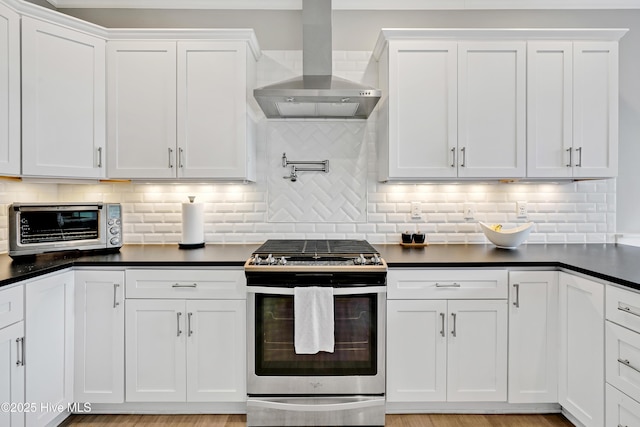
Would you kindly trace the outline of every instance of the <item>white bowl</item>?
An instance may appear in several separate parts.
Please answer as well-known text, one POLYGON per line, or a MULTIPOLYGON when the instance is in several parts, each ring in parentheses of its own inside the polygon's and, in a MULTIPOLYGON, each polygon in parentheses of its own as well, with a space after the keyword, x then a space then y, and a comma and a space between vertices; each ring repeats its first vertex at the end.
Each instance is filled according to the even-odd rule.
POLYGON ((490 241, 499 248, 509 249, 513 249, 520 245, 529 235, 534 224, 533 222, 529 222, 517 227, 509 229, 502 229, 498 231, 492 229, 490 225, 482 222, 479 222, 483 232, 490 241))

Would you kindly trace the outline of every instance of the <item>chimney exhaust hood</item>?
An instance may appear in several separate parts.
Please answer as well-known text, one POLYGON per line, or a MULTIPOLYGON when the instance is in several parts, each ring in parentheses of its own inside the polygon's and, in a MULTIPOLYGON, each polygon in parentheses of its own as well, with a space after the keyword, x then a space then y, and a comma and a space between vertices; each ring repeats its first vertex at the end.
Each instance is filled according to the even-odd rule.
POLYGON ((302 14, 303 34, 303 76, 255 89, 254 96, 267 118, 318 118, 367 119, 382 95, 380 90, 347 80, 332 75, 332 13, 331 0, 303 0, 302 14))

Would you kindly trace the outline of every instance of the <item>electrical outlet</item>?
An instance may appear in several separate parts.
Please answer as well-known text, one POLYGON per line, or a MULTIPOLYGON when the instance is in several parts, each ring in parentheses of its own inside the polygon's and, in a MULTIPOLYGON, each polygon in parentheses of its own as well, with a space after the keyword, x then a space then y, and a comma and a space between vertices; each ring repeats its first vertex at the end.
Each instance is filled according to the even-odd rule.
POLYGON ((463 209, 464 219, 470 220, 474 219, 476 213, 476 209, 475 204, 471 203, 466 203, 463 205, 463 209))
POLYGON ((517 218, 526 218, 528 214, 527 206, 527 202, 525 201, 517 201, 516 204, 516 212, 517 218))
POLYGON ((411 215, 411 219, 422 219, 422 214, 421 203, 417 201, 412 201, 410 207, 411 215))

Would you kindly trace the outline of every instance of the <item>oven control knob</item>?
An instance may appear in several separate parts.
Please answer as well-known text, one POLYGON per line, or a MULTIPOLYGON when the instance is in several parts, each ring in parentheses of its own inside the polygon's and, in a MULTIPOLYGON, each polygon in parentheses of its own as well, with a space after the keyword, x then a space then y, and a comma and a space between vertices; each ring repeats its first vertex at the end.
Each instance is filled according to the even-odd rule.
POLYGON ((268 265, 272 265, 277 264, 277 262, 276 258, 274 258, 272 254, 269 254, 265 261, 268 265))
POLYGON ((286 265, 287 263, 287 261, 285 257, 283 256, 279 259, 278 264, 281 265, 286 265))
POLYGON ((363 254, 359 254, 361 255, 359 257, 354 259, 354 263, 357 265, 366 265, 367 263, 367 261, 363 254))
POLYGON ((111 227, 110 230, 109 230, 111 234, 115 235, 119 233, 119 227, 111 227))
POLYGON ((114 237, 110 239, 110 244, 113 245, 118 245, 119 243, 119 239, 116 237, 114 237))
POLYGON ((108 225, 110 225, 110 226, 115 224, 115 221, 113 219, 109 219, 108 221, 108 225))
POLYGON ((259 255, 256 255, 253 262, 254 265, 261 265, 262 261, 262 260, 259 255))
POLYGON ((371 264, 376 265, 380 265, 382 263, 380 257, 379 258, 378 254, 374 254, 374 255, 371 259, 371 264))

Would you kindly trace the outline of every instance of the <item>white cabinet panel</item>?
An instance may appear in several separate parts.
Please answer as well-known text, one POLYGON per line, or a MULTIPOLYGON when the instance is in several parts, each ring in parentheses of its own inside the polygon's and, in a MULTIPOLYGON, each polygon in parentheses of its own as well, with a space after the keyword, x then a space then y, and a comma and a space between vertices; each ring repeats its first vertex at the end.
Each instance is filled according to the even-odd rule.
POLYGON ((185 327, 185 304, 183 300, 125 300, 126 318, 126 401, 131 402, 178 402, 186 400, 186 379, 185 364, 186 360, 185 343, 186 338, 185 327))
MULTIPOLYGON (((63 405, 64 409, 73 401, 73 360, 74 344, 73 335, 74 293, 73 289, 74 281, 73 272, 69 271, 26 282, 25 287, 26 308, 25 317, 25 377, 25 402, 43 402, 51 406, 63 405)), ((59 415, 58 411, 37 407, 38 411, 26 413, 26 426, 44 426, 59 415)))
POLYGON ((449 300, 448 304, 449 318, 448 359, 447 374, 448 378, 447 401, 506 401, 507 397, 507 300, 449 300))
POLYGON ((388 175, 397 178, 418 178, 427 176, 440 177, 457 177, 455 161, 457 142, 457 42, 393 41, 389 47, 388 131, 389 145, 388 156, 383 156, 381 160, 388 163, 388 175))
POLYGON ((20 81, 20 16, 3 4, 0 4, 0 173, 8 175, 20 175, 20 143, 21 135, 20 106, 21 102, 20 81))
POLYGON ((557 342, 558 271, 513 271, 509 273, 510 283, 509 326, 509 403, 553 403, 558 401, 557 362, 558 347, 557 342))
POLYGON ((19 285, 8 289, 3 289, 0 292, 0 328, 4 327, 22 320, 24 316, 24 300, 23 296, 24 290, 23 286, 19 285))
POLYGON ((574 144, 574 177, 608 177, 617 175, 618 163, 618 42, 574 42, 574 119, 573 124, 574 144))
POLYGON ((559 403, 577 419, 587 427, 601 427, 604 423, 604 285, 587 279, 561 272, 559 279, 559 403))
POLYGON ((80 270, 75 272, 75 389, 75 402, 108 403, 124 403, 124 351, 124 271, 96 271, 80 270))
POLYGON ((508 270, 460 270, 416 269, 395 269, 389 271, 387 279, 388 287, 388 297, 392 299, 412 299, 416 298, 429 299, 494 299, 507 298, 508 292, 508 270))
POLYGON ((170 178, 176 176, 176 44, 170 41, 109 41, 107 45, 108 89, 108 158, 109 178, 170 178))
POLYGON ((81 32, 40 20, 22 17, 22 173, 26 175, 68 177, 95 178, 104 177, 105 116, 105 40, 81 32))
POLYGON ((389 300, 387 306, 387 402, 446 401, 447 381, 446 371, 447 361, 447 301, 419 300, 389 300))
POLYGON ((640 400, 640 334, 607 321, 605 334, 606 344, 606 381, 634 399, 640 400))
MULTIPOLYGON (((24 322, 20 321, 0 330, 0 403, 22 404, 25 398, 24 353, 24 322)), ((0 424, 4 427, 21 427, 25 425, 25 415, 24 411, 17 411, 2 410, 0 413, 0 424)))
POLYGON ((242 401, 246 399, 246 342, 244 338, 246 331, 246 300, 195 300, 186 302, 187 324, 186 328, 187 340, 187 402, 233 401, 242 401))
POLYGON ((625 427, 640 426, 640 403, 632 399, 623 393, 608 384, 606 386, 606 426, 619 427, 625 427))
POLYGON ((526 123, 526 92, 526 42, 460 42, 458 48, 458 147, 459 151, 458 172, 459 177, 525 177, 526 123))
POLYGON ((246 279, 243 269, 212 269, 208 270, 198 269, 185 270, 176 269, 158 270, 142 269, 126 269, 126 297, 130 298, 203 299, 246 299, 246 279))

